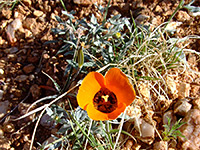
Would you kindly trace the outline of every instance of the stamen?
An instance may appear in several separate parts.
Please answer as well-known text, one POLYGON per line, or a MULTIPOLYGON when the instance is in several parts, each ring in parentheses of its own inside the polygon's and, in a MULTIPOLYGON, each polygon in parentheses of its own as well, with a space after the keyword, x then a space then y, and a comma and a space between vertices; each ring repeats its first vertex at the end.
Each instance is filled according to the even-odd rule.
POLYGON ((103 98, 105 102, 108 102, 109 95, 104 95, 106 96, 102 95, 101 97, 103 98))
POLYGON ((95 95, 93 99, 93 104, 95 108, 101 112, 106 113, 110 113, 114 111, 118 106, 117 98, 115 94, 113 92, 106 88, 101 88, 95 95))

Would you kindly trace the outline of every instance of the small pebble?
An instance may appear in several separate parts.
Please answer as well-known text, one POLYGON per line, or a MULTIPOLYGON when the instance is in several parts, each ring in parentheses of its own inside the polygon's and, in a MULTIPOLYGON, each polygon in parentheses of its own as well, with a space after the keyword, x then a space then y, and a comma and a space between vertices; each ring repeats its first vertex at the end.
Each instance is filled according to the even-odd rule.
POLYGON ((19 82, 23 82, 27 80, 28 78, 28 76, 26 75, 20 75, 16 77, 15 80, 15 81, 19 82))
POLYGON ((160 141, 155 143, 154 142, 153 149, 154 150, 168 150, 168 142, 166 141, 160 141))
POLYGON ((192 106, 192 105, 185 100, 180 100, 175 104, 174 108, 175 106, 174 111, 174 113, 180 115, 180 116, 184 116, 188 113, 192 106))
POLYGON ((34 10, 33 15, 37 17, 39 17, 43 15, 44 13, 42 11, 38 10, 34 10))
POLYGON ((29 64, 23 67, 23 71, 27 74, 31 73, 35 68, 36 67, 32 64, 29 64))
POLYGON ((2 90, 0 90, 0 101, 3 97, 4 91, 2 90))
POLYGON ((4 136, 4 132, 0 127, 0 138, 3 138, 4 136))
POLYGON ((4 102, 0 102, 0 118, 1 118, 6 114, 9 109, 9 103, 10 105, 9 101, 2 101, 4 102))
POLYGON ((11 133, 15 131, 14 124, 12 123, 7 123, 3 125, 3 130, 8 133, 11 133))

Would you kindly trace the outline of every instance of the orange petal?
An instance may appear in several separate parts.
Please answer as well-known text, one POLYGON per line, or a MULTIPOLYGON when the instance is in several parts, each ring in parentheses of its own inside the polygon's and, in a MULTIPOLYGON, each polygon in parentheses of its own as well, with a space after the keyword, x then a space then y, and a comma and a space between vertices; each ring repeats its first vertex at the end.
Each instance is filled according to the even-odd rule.
POLYGON ((123 111, 124 113, 124 111, 126 107, 123 103, 120 103, 117 109, 111 113, 104 113, 99 111, 95 109, 94 105, 91 103, 87 105, 86 110, 88 114, 89 117, 94 120, 102 120, 100 121, 109 120, 113 120, 117 118, 123 111))
POLYGON ((89 103, 86 108, 86 110, 88 114, 89 117, 94 120, 100 120, 104 121, 105 120, 109 120, 108 115, 108 114, 101 112, 96 109, 95 108, 93 104, 94 103, 89 103))
POLYGON ((106 87, 113 92, 114 92, 117 98, 118 102, 125 103, 126 105, 127 106, 131 104, 135 98, 136 95, 134 90, 127 77, 126 76, 120 69, 116 68, 112 68, 107 72, 105 77, 106 83, 106 87))
POLYGON ((95 94, 99 91, 101 87, 105 87, 104 81, 104 77, 99 73, 95 72, 90 72, 83 80, 81 86, 79 88, 77 96, 77 100, 79 105, 82 109, 87 109, 84 107, 90 103, 94 104, 93 103, 93 99, 95 94))
POLYGON ((113 120, 117 118, 123 111, 124 113, 124 111, 126 107, 124 103, 119 103, 117 109, 111 113, 108 114, 108 116, 109 120, 113 120))

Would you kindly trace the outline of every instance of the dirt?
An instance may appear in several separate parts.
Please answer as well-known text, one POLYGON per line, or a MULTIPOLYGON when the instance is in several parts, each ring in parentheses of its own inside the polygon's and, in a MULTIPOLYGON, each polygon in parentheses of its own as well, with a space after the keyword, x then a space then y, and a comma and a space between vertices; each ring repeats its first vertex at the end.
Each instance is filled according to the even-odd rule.
MULTIPOLYGON (((0 90, 3 91, 3 96, 0 100, 3 102, 8 100, 9 102, 8 110, 13 110, 16 106, 17 108, 6 118, 16 118, 25 113, 18 106, 21 101, 27 104, 31 104, 39 98, 52 95, 57 94, 53 84, 49 78, 41 72, 43 71, 53 78, 62 88, 68 76, 63 76, 67 65, 66 58, 62 54, 55 56, 56 53, 62 45, 62 43, 54 44, 43 44, 48 41, 56 39, 56 36, 51 32, 51 28, 57 27, 58 23, 55 18, 56 15, 65 20, 66 18, 61 12, 63 8, 59 0, 53 1, 43 0, 22 0, 16 4, 12 11, 9 6, 4 6, 0 14, 0 76, 0 90)), ((138 23, 151 23, 155 25, 159 25, 168 20, 180 2, 178 1, 163 0, 165 1, 155 0, 134 1, 130 0, 112 0, 108 15, 115 14, 113 15, 120 14, 126 17, 131 17, 131 13, 136 20, 138 16, 143 15, 148 16, 146 20, 138 20, 138 23)), ((24 119, 16 122, 11 122, 11 131, 4 130, 10 122, 2 119, 0 129, 4 131, 4 137, 9 140, 7 148, 12 147, 17 150, 21 150, 30 141, 35 122, 31 123, 31 117, 28 121, 24 119)), ((67 11, 76 10, 75 19, 85 18, 84 17, 88 19, 93 14, 97 17, 98 21, 102 21, 104 17, 97 13, 97 9, 94 5, 95 1, 105 7, 109 1, 93 0, 92 1, 86 0, 85 1, 79 0, 66 0, 65 2, 67 11)), ((188 35, 200 35, 200 16, 192 17, 186 9, 183 9, 176 14, 172 21, 181 21, 183 23, 179 26, 175 35, 172 36, 184 37, 188 35)), ((42 143, 49 137, 52 132, 51 130, 40 125, 37 132, 35 141, 42 143)), ((199 56, 190 53, 187 57, 190 64, 199 72, 200 68, 200 61, 199 56)), ((188 47, 186 47, 200 52, 200 40, 192 39, 188 47)), ((75 97, 73 97, 71 101, 75 108, 77 105, 75 97)), ((67 109, 68 108, 66 100, 67 96, 63 99, 67 109)), ((196 88, 197 81, 191 81, 195 83, 193 89, 196 88)), ((192 4, 198 6, 199 0, 192 4)), ((198 97, 198 90, 195 94, 190 94, 198 97)), ((183 77, 178 80, 186 81, 183 77)), ((186 5, 190 0, 186 0, 186 5)), ((33 146, 37 147, 36 142, 33 146)), ((1 142, 5 144, 5 141, 1 142)))

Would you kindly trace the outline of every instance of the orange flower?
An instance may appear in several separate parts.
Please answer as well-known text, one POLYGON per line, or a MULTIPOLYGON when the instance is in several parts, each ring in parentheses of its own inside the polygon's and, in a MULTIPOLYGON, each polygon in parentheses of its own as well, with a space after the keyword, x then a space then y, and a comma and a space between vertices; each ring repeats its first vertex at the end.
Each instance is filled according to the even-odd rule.
POLYGON ((134 90, 127 77, 126 76, 120 69, 116 68, 111 68, 106 74, 104 79, 103 75, 97 72, 90 72, 84 79, 80 87, 77 95, 77 99, 79 106, 83 109, 87 111, 89 117, 94 120, 111 120, 115 119, 125 110, 126 106, 130 105, 133 101, 134 100, 136 95, 134 90))

